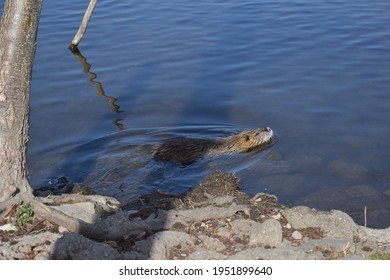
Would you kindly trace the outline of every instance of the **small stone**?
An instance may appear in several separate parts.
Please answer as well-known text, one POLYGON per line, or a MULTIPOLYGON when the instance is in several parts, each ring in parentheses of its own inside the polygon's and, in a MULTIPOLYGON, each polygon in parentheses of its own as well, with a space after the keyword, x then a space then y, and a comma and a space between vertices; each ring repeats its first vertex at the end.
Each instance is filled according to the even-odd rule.
POLYGON ((359 234, 359 227, 348 214, 338 210, 333 210, 329 212, 321 211, 317 211, 308 207, 304 206, 298 206, 284 210, 281 210, 284 217, 286 218, 293 228, 298 229, 302 229, 310 227, 320 227, 322 231, 326 232, 327 237, 343 238, 347 238, 352 240, 353 236, 359 234))
POLYGON ((44 251, 46 247, 47 246, 42 245, 39 245, 33 248, 34 253, 35 252, 37 252, 44 251))
POLYGON ((23 245, 19 247, 19 251, 26 254, 30 253, 32 251, 32 247, 28 245, 23 245))
POLYGON ((187 259, 190 260, 212 260, 225 259, 226 257, 226 256, 222 254, 212 250, 207 250, 202 248, 198 248, 198 249, 190 254, 189 255, 187 259))
POLYGON ((199 235, 198 238, 202 241, 203 245, 202 247, 203 247, 207 250, 222 251, 227 248, 226 247, 220 240, 204 235, 199 235))
POLYGON ((196 240, 196 238, 188 234, 183 232, 173 231, 161 231, 163 232, 158 232, 149 237, 148 239, 136 242, 134 247, 136 251, 143 253, 148 254, 150 259, 161 260, 169 258, 171 248, 180 248, 181 252, 188 250, 192 250, 191 248, 193 247, 196 240))
POLYGON ((332 257, 333 258, 341 256, 345 257, 351 254, 351 252, 355 252, 356 247, 352 240, 348 239, 332 238, 326 237, 322 239, 313 240, 315 239, 310 240, 303 244, 301 248, 307 252, 312 251, 317 251, 327 254, 328 258, 332 257))
POLYGON ((50 255, 49 253, 45 251, 42 251, 40 252, 36 255, 34 259, 37 260, 48 260, 50 259, 50 255))
POLYGON ((249 245, 252 246, 266 245, 271 246, 275 246, 279 245, 282 241, 282 228, 280 224, 277 220, 273 219, 269 219, 261 223, 256 222, 252 220, 243 219, 239 219, 232 222, 232 229, 240 235, 245 235, 249 236, 249 245))
POLYGON ((291 224, 287 223, 284 227, 288 229, 291 229, 292 228, 291 224))
POLYGON ((228 229, 224 227, 221 227, 217 229, 217 235, 220 237, 225 238, 229 238, 231 234, 231 233, 228 229))
POLYGON ((70 231, 66 228, 62 226, 59 226, 58 228, 58 232, 61 234, 63 234, 67 232, 68 232, 70 231))
POLYGON ((298 240, 302 239, 303 236, 302 235, 299 231, 294 231, 292 234, 292 238, 296 239, 294 240, 298 240))
POLYGON ((270 216, 274 219, 277 220, 279 220, 281 217, 281 213, 279 213, 275 215, 270 216))
POLYGON ((6 224, 2 226, 0 226, 0 230, 5 231, 16 231, 18 230, 17 227, 12 224, 8 223, 10 224, 6 224))

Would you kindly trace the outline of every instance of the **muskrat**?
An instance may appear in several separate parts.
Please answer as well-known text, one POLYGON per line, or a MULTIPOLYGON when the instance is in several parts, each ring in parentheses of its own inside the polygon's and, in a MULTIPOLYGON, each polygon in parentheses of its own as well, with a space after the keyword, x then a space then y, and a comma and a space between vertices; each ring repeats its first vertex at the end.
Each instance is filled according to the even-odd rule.
POLYGON ((154 159, 159 160, 175 160, 186 166, 194 162, 198 159, 207 154, 213 156, 218 155, 239 153, 248 152, 255 149, 264 147, 272 143, 273 132, 271 128, 267 127, 263 128, 249 130, 245 130, 237 134, 223 138, 213 139, 191 138, 184 138, 184 137, 169 139, 154 148, 153 153, 154 159))

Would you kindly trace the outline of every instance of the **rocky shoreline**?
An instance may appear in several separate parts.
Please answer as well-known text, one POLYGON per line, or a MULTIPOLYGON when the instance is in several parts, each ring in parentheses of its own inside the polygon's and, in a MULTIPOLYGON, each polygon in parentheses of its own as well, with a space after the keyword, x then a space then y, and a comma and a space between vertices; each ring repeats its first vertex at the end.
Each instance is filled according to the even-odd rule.
POLYGON ((240 191, 238 179, 233 175, 218 171, 211 175, 182 195, 167 194, 156 192, 144 196, 126 205, 122 205, 113 198, 96 195, 74 194, 57 194, 48 206, 78 219, 84 223, 105 229, 101 238, 89 238, 76 232, 71 233, 65 228, 57 226, 47 221, 34 218, 32 222, 18 229, 5 221, 0 221, 0 259, 159 259, 201 259, 269 259, 273 260, 286 259, 390 259, 390 229, 372 229, 357 225, 350 216, 341 211, 333 210, 328 212, 315 210, 304 206, 290 207, 279 204, 275 196, 262 193, 250 198, 240 191))

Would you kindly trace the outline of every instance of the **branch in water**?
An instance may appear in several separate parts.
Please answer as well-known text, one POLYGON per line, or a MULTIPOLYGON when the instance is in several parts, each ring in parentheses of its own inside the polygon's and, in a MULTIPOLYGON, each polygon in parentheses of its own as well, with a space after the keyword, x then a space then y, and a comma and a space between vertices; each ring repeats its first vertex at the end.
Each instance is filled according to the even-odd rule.
POLYGON ((91 0, 83 18, 83 19, 77 33, 76 34, 72 41, 72 42, 69 47, 72 51, 76 50, 78 45, 84 34, 88 25, 90 18, 95 7, 97 2, 97 0, 91 0))

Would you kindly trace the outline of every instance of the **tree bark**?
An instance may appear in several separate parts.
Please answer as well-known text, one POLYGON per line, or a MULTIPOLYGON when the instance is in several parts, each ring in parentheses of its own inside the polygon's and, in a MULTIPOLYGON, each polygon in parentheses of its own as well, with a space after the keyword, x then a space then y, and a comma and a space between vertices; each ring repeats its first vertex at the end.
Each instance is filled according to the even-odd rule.
POLYGON ((43 0, 6 0, 0 24, 0 203, 5 202, 17 193, 23 197, 32 197, 32 191, 28 182, 28 178, 26 160, 26 147, 28 139, 29 109, 30 86, 33 62, 36 48, 36 38, 39 19, 43 0))

